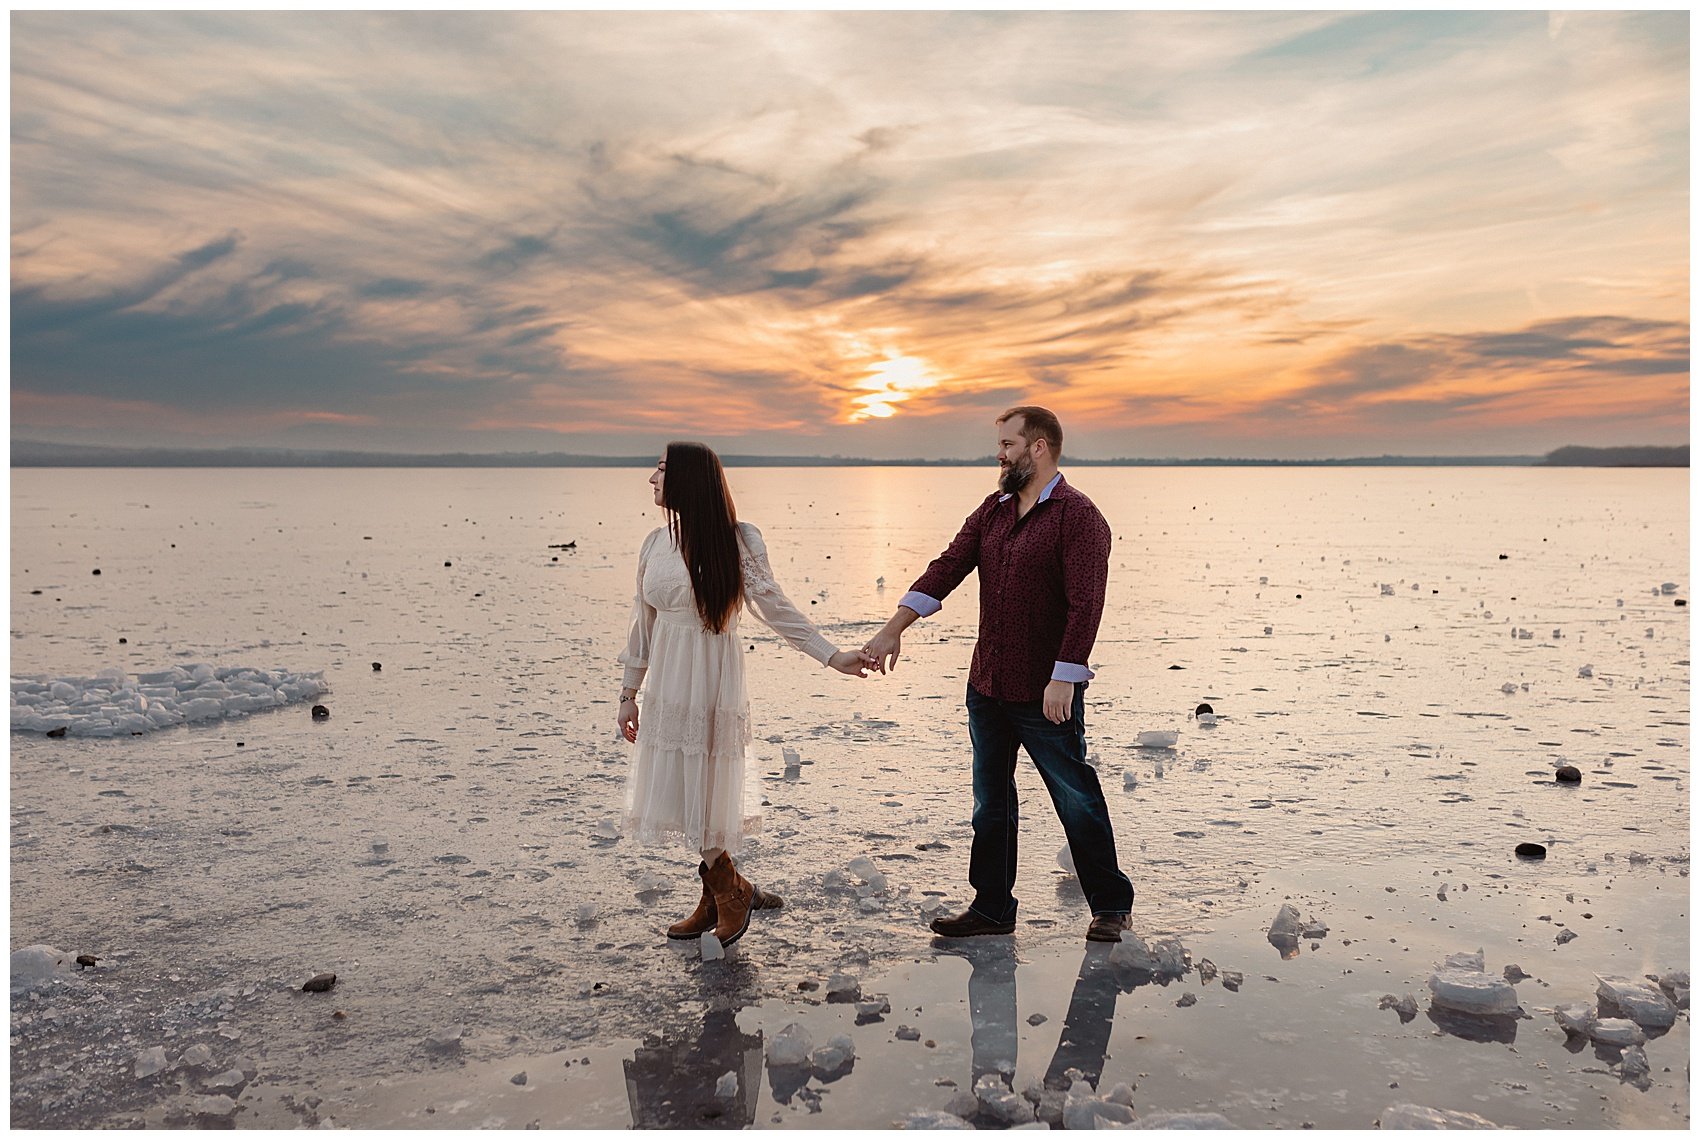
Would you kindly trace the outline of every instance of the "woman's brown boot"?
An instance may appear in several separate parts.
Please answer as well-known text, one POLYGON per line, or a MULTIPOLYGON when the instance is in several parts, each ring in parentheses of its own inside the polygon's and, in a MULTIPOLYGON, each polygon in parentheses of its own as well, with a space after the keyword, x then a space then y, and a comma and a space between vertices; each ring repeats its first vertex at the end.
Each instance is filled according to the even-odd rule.
POLYGON ((706 864, 699 862, 699 874, 704 883, 701 898, 695 910, 685 919, 668 927, 667 934, 669 939, 686 940, 699 938, 703 933, 715 927, 717 922, 717 911, 714 896, 708 885, 708 868, 706 864))
POLYGON ((704 874, 705 885, 712 893, 717 919, 713 932, 724 947, 731 945, 739 939, 748 927, 754 902, 755 888, 737 872, 730 857, 723 852, 704 874))

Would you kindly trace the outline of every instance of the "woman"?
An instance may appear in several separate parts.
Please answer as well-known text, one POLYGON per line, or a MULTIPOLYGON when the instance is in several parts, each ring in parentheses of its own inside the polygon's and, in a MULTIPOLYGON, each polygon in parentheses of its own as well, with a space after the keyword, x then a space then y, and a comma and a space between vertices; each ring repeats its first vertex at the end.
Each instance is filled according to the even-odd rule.
POLYGON ((655 503, 666 510, 668 523, 649 534, 641 547, 628 645, 618 659, 627 667, 617 716, 623 735, 636 746, 627 786, 625 816, 628 833, 646 843, 680 838, 701 854, 702 896, 693 914, 668 928, 669 939, 693 939, 712 929, 723 946, 736 942, 748 926, 751 910, 781 907, 782 900, 751 885, 737 870, 730 856, 741 848, 745 831, 759 826, 759 816, 745 816, 745 750, 750 738, 749 709, 737 625, 742 603, 798 650, 843 673, 865 678, 867 665, 859 651, 837 651, 783 593, 774 580, 759 530, 738 520, 719 458, 700 443, 672 442, 651 477, 655 503), (647 675, 640 738, 637 694, 647 675))

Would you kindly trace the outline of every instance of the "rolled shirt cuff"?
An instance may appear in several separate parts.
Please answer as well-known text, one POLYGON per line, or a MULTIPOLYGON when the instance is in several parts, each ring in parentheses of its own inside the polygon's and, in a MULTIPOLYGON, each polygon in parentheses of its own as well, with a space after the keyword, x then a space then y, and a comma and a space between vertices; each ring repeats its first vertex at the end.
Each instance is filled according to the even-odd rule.
POLYGON ((634 690, 641 688, 643 682, 647 672, 647 666, 633 666, 629 665, 625 667, 624 679, 622 685, 623 690, 629 689, 634 690))
POLYGON ((801 651, 823 665, 827 664, 838 651, 837 647, 818 632, 811 634, 801 651))
POLYGON ((925 618, 939 611, 942 607, 941 601, 918 591, 910 590, 900 600, 899 605, 911 609, 921 617, 925 618))
POLYGON ((1085 665, 1076 663, 1056 661, 1053 668, 1052 680, 1079 683, 1089 681, 1095 677, 1095 673, 1085 665))

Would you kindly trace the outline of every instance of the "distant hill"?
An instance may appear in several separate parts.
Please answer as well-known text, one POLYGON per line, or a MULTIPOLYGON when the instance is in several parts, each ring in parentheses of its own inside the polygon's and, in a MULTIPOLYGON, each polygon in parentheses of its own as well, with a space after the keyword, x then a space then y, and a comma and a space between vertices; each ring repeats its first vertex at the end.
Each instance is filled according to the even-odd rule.
POLYGON ((1672 447, 1648 446, 1635 446, 1608 448, 1593 448, 1578 446, 1569 446, 1557 449, 1539 461, 1538 466, 1652 467, 1689 467, 1689 447, 1685 445, 1672 447))
MULTIPOLYGON (((207 449, 131 448, 13 440, 11 467, 38 467, 370 467, 399 468, 648 467, 656 461, 653 455, 601 456, 554 452, 435 454, 245 448, 207 449)), ((1465 466, 1688 466, 1688 447, 1562 448, 1545 456, 1392 456, 1290 460, 1243 458, 1120 458, 1096 459, 1067 455, 1064 462, 1070 466, 1246 466, 1269 467, 1360 466, 1402 467, 1465 466)), ((766 456, 725 454, 721 460, 732 467, 885 466, 978 467, 992 464, 992 456, 969 459, 875 459, 835 456, 766 456)))

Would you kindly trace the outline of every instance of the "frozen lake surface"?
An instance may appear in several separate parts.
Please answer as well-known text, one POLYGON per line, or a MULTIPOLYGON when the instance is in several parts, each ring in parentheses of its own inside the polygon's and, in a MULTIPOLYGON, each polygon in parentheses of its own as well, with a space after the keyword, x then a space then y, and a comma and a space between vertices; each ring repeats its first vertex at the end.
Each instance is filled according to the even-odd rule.
MULTIPOLYGON (((1687 472, 1570 469, 1064 469, 1109 518, 1116 542, 1086 721, 1136 899, 1134 929, 1245 977, 1232 993, 1193 970, 1167 985, 1107 976, 1081 939, 1088 917, 1077 886, 1057 866, 1061 829, 1033 771, 1024 768, 1018 934, 962 947, 931 939, 922 911, 965 904, 969 765, 962 699, 978 608, 972 579, 908 635, 897 672, 862 682, 820 669, 745 616, 755 733, 751 767, 767 819, 746 864, 788 907, 760 916, 728 962, 695 962, 661 936, 693 904, 695 856, 605 835, 619 808, 627 746, 613 732, 618 664, 640 539, 661 520, 640 470, 14 470, 11 675, 46 679, 152 675, 195 664, 323 677, 329 720, 312 721, 306 703, 109 739, 11 735, 12 942, 98 956, 98 964, 13 995, 13 1122, 21 1127, 184 1123, 233 1108, 237 1124, 395 1126, 707 1124, 866 1128, 946 1106, 985 1072, 1008 1071, 1017 1093, 1075 1067, 1104 1093, 1127 1083, 1138 1115, 1209 1110, 1245 1127, 1362 1127, 1407 1101, 1523 1127, 1679 1127, 1688 1124, 1687 1013, 1646 1043, 1648 1087, 1625 1081, 1616 1048, 1570 1049, 1550 1010, 1594 998, 1595 974, 1654 975, 1688 968, 1689 701, 1687 472), (1491 974, 1518 963, 1523 1021, 1482 1026, 1431 1013, 1426 979, 1446 955, 1481 948, 1491 974), (790 1023, 856 1043, 849 1067, 818 1074, 764 1066, 765 1046, 790 1023), (1286 958, 1263 935, 1284 901, 1330 928, 1286 958), (893 1007, 872 1020, 824 995, 839 972, 893 1007), (889 879, 886 891, 859 895, 847 863, 865 854, 889 879), (1407 1023, 1377 1001, 1409 992, 1423 1012, 1407 1023), (136 1058, 157 1046, 169 1067, 138 1079, 136 1058), (334 991, 303 995, 301 981, 334 970, 334 991), (1173 748, 1139 748, 1139 733, 1168 731, 1173 748), (1548 848, 1538 863, 1511 854, 1524 841, 1548 848), (1187 719, 1201 701, 1219 714, 1213 727, 1187 719)), ((861 644, 992 484, 989 469, 733 469, 740 514, 763 529, 781 585, 843 648, 861 644)))

